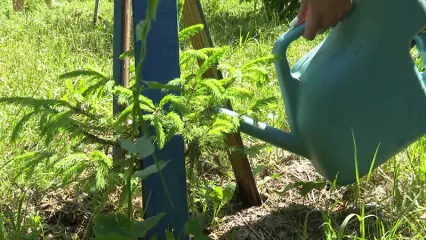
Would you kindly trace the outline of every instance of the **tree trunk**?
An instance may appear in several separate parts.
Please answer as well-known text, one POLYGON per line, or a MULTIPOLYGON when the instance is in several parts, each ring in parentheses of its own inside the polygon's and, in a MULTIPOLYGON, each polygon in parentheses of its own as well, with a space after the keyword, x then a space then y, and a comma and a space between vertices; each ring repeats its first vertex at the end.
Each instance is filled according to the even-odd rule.
POLYGON ((48 7, 52 7, 54 3, 54 0, 45 0, 45 2, 48 7))
POLYGON ((22 12, 24 9, 25 0, 13 0, 13 8, 15 12, 22 12))

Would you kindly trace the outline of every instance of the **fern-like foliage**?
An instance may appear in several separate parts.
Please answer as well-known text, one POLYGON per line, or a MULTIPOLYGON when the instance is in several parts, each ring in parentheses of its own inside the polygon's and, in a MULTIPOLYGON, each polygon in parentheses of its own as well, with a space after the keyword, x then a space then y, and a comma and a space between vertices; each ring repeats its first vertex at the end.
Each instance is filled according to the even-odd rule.
POLYGON ((101 190, 105 189, 108 178, 113 165, 111 158, 101 151, 95 150, 89 154, 79 153, 71 154, 55 164, 55 167, 58 172, 59 173, 63 174, 62 182, 63 186, 80 179, 84 177, 87 181, 80 182, 80 184, 86 187, 91 187, 95 186, 97 190, 101 190))
MULTIPOLYGON (((99 191, 107 191, 111 185, 117 185, 117 178, 122 185, 127 171, 130 154, 120 147, 119 140, 134 137, 131 130, 135 109, 142 112, 143 120, 153 128, 152 140, 160 150, 176 135, 182 136, 189 147, 189 156, 192 167, 200 168, 200 157, 202 153, 223 151, 227 150, 225 134, 237 131, 240 119, 220 114, 217 109, 226 105, 229 100, 252 102, 241 112, 254 114, 270 102, 276 101, 275 97, 252 101, 256 93, 245 85, 262 85, 269 80, 267 72, 262 65, 271 61, 271 57, 254 60, 240 67, 231 66, 220 62, 229 50, 225 47, 199 49, 186 49, 181 51, 180 58, 182 73, 180 78, 173 79, 167 84, 144 82, 142 92, 152 89, 161 89, 165 96, 157 103, 142 95, 138 95, 138 101, 134 101, 135 93, 135 85, 140 82, 133 80, 128 88, 116 85, 112 78, 100 71, 91 69, 74 71, 60 76, 65 82, 67 90, 60 99, 38 99, 26 97, 18 97, 0 98, 0 104, 11 104, 25 108, 25 113, 14 126, 11 132, 11 141, 19 142, 28 127, 36 129, 43 141, 45 150, 25 153, 12 160, 19 170, 16 177, 29 178, 38 166, 46 163, 60 178, 60 185, 65 186, 74 183, 86 190, 94 188, 99 191), (223 79, 207 79, 203 76, 210 68, 216 66, 224 75, 223 79), (117 99, 123 110, 116 117, 112 113, 111 101, 113 97, 117 99), (119 149, 116 163, 112 161, 112 147, 119 149)), ((203 28, 201 24, 181 30, 179 34, 179 41, 183 42, 203 28)), ((127 198, 124 190, 122 195, 123 199, 127 198)), ((129 52, 125 56, 132 56, 129 52)))
POLYGON ((6 97, 0 98, 0 104, 10 104, 25 109, 25 113, 14 125, 10 135, 11 141, 19 143, 20 137, 25 136, 26 129, 30 127, 38 132, 44 146, 44 150, 25 153, 11 159, 8 163, 16 167, 14 179, 21 179, 25 181, 31 178, 38 168, 43 167, 61 177, 61 184, 66 185, 73 182, 79 182, 83 177, 87 179, 86 183, 98 189, 104 189, 107 176, 112 167, 111 157, 99 150, 106 151, 117 144, 117 138, 115 134, 114 119, 110 113, 110 109, 101 104, 103 98, 110 96, 114 88, 112 79, 98 71, 90 70, 79 70, 61 75, 60 78, 66 81, 67 92, 59 99, 39 99, 27 97, 6 97), (90 152, 89 156, 85 152, 90 152))

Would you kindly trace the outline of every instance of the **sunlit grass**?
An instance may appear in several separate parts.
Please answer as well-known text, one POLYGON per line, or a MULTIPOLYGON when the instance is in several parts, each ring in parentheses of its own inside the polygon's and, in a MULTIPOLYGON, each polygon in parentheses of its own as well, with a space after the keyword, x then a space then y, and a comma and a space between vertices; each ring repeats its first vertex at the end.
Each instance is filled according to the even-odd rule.
MULTIPOLYGON (((112 1, 101 1, 100 18, 96 27, 92 25, 93 9, 94 1, 57 1, 60 5, 50 9, 34 0, 25 14, 11 12, 9 1, 0 1, 0 96, 22 96, 44 98, 57 98, 67 92, 67 82, 58 79, 59 74, 91 66, 103 72, 112 73, 112 30, 113 8, 112 1)), ((321 211, 325 239, 341 239, 345 236, 357 236, 357 239, 372 239, 372 235, 380 239, 421 239, 426 233, 425 212, 426 194, 425 190, 426 170, 425 139, 421 139, 377 170, 372 171, 371 179, 360 179, 353 187, 353 196, 358 199, 357 209, 345 215, 345 219, 338 219, 334 216, 338 200, 326 208, 324 203, 318 203, 318 207, 321 211), (386 196, 372 195, 368 191, 380 185, 386 189, 386 196), (373 202, 375 207, 371 209, 373 202)), ((281 22, 276 18, 269 18, 260 8, 255 9, 252 3, 240 4, 238 0, 227 1, 215 0, 202 0, 215 46, 230 46, 223 63, 237 66, 241 66, 253 59, 270 55, 275 40, 288 29, 286 20, 281 22)), ((9 106, 0 108, 0 167, 12 157, 29 150, 40 150, 43 145, 39 144, 32 125, 26 126, 26 133, 15 143, 9 141, 12 125, 28 110, 9 106)), ((266 97, 276 96, 277 101, 258 112, 260 120, 281 129, 288 130, 285 112, 274 70, 273 64, 268 64, 268 77, 261 85, 251 85, 243 82, 237 83, 257 93, 253 101, 266 97)), ((47 168, 41 168, 36 171, 32 182, 13 181, 11 177, 15 168, 1 168, 0 175, 0 192, 2 196, 0 204, 17 204, 17 193, 20 188, 27 189, 46 188, 56 179, 47 168)), ((300 38, 289 47, 288 58, 292 65, 326 36, 322 35, 312 43, 300 38)), ((260 158, 267 159, 270 166, 282 164, 279 159, 272 158, 272 153, 277 149, 269 147, 260 158)), ((309 216, 298 231, 303 236, 308 237, 309 216)), ((235 111, 244 110, 249 102, 232 102, 235 111)), ((101 99, 98 103, 112 109, 112 99, 101 99)), ((256 141, 250 137, 242 135, 247 142, 256 141)), ((421 64, 414 49, 413 54, 416 58, 416 63, 421 64)))

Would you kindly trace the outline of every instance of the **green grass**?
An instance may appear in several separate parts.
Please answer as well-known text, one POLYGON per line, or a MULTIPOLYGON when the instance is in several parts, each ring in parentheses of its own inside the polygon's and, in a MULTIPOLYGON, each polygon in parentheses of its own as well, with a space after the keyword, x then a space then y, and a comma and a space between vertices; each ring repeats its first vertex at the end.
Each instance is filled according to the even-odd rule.
MULTIPOLYGON (((363 236, 368 239, 416 239, 426 236, 425 208, 426 198, 426 139, 422 139, 373 172, 369 182, 362 178, 359 186, 313 190, 306 197, 302 197, 295 188, 282 194, 277 191, 292 182, 323 180, 314 172, 310 163, 295 156, 288 156, 281 150, 268 146, 250 160, 253 168, 259 169, 256 177, 261 193, 268 199, 263 206, 235 214, 235 205, 227 204, 213 222, 212 231, 226 239, 232 228, 239 237, 249 232, 256 239, 305 239, 315 239, 315 235, 325 239, 338 239, 341 235, 363 236), (365 219, 361 216, 375 215, 365 219)), ((59 98, 69 93, 69 84, 76 84, 78 79, 68 82, 59 79, 60 74, 89 66, 112 75, 112 32, 113 6, 112 1, 101 1, 100 18, 97 26, 92 26, 93 0, 58 1, 58 5, 49 10, 42 1, 32 0, 28 6, 25 15, 11 12, 11 1, 1 1, 0 9, 0 96, 31 96, 41 98, 59 98)), ((216 46, 230 46, 222 62, 240 67, 253 59, 270 55, 275 40, 287 30, 288 22, 267 16, 261 8, 255 9, 252 3, 239 4, 239 0, 202 0, 213 41, 216 46)), ((39 228, 38 216, 42 216, 43 229, 52 232, 66 229, 65 223, 54 223, 48 220, 48 212, 77 217, 69 213, 76 208, 86 209, 90 203, 82 201, 77 197, 72 198, 75 204, 67 210, 62 204, 63 210, 45 209, 40 213, 42 196, 49 196, 57 202, 65 201, 67 196, 72 195, 72 189, 53 189, 61 179, 52 173, 47 165, 38 167, 29 180, 12 178, 19 166, 9 165, 0 169, 0 219, 14 219, 19 210, 25 223, 24 228, 39 228), (23 192, 27 193, 26 201, 21 208, 18 200, 23 192)), ((1 105, 0 114, 0 167, 16 155, 43 149, 43 144, 39 143, 34 122, 29 122, 25 127, 25 133, 15 142, 9 141, 12 127, 29 109, 1 105)), ((277 97, 275 101, 256 113, 262 121, 281 129, 289 130, 273 65, 267 64, 268 78, 258 85, 242 82, 238 84, 257 93, 250 101, 232 102, 235 111, 244 111, 247 105, 265 97, 277 97)), ((232 174, 224 152, 213 157, 205 153, 201 159, 208 172, 198 180, 211 183, 213 187, 232 180, 232 174), (213 168, 215 162, 223 167, 213 168)), ((300 38, 289 48, 288 59, 292 65, 326 36, 321 34, 313 43, 300 38)), ((95 99, 105 109, 112 109, 111 98, 95 99)), ((246 145, 260 144, 259 140, 243 135, 246 145)), ((74 223, 80 227, 80 238, 85 235, 89 225, 74 223)), ((419 64, 417 53, 413 49, 413 55, 419 64)), ((10 224, 6 224, 7 231, 11 231, 10 224)))
MULTIPOLYGON (((60 74, 90 66, 112 75, 112 32, 113 6, 111 1, 103 1, 100 10, 100 18, 97 26, 93 26, 93 3, 86 1, 59 1, 60 5, 52 9, 48 9, 44 2, 30 1, 26 13, 15 14, 10 11, 11 1, 1 1, 0 26, 0 96, 5 97, 17 96, 43 98, 59 98, 67 92, 67 81, 58 79, 60 74)), ((9 207, 1 207, 2 214, 9 214, 8 209, 17 210, 17 195, 21 190, 26 191, 30 198, 37 199, 46 194, 46 189, 56 185, 60 179, 46 168, 41 167, 37 168, 30 181, 26 181, 22 178, 13 179, 19 165, 9 165, 0 171, 0 190, 1 194, 0 205, 9 207)), ((9 140, 12 127, 24 114, 28 113, 28 109, 2 105, 0 112, 0 151, 1 156, 0 165, 4 164, 14 157, 29 151, 43 150, 43 145, 39 140, 35 131, 36 126, 31 121, 25 128, 24 132, 16 143, 9 140)), ((112 109, 111 99, 103 99, 97 103, 111 109, 112 109)), ((27 216, 40 214, 37 209, 28 208, 25 212, 27 216)))

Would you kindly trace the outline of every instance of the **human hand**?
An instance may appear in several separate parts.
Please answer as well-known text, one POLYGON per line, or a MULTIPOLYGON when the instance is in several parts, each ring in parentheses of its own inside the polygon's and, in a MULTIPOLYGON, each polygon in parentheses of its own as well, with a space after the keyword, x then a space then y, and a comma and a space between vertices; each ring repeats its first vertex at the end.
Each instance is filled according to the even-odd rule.
POLYGON ((304 38, 308 40, 313 40, 317 34, 321 34, 325 32, 328 28, 336 26, 338 22, 343 20, 345 18, 352 8, 352 0, 302 0, 301 7, 298 14, 295 19, 290 23, 291 27, 307 21, 304 34, 304 38))

